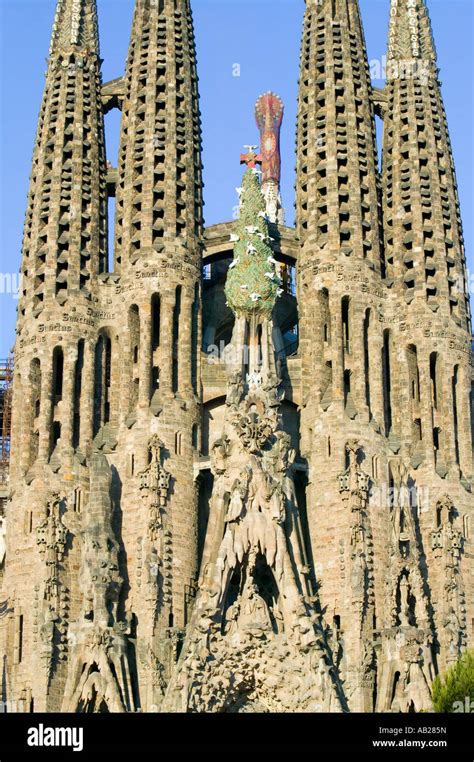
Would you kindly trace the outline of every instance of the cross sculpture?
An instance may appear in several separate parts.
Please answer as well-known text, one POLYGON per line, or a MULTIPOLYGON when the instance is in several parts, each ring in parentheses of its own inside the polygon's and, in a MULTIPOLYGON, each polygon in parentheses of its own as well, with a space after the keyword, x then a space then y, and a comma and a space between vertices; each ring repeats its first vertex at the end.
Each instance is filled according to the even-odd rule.
POLYGON ((257 164, 261 165, 263 160, 262 155, 255 152, 257 146, 243 146, 248 149, 248 154, 241 154, 240 159, 240 164, 246 164, 248 168, 252 169, 256 168, 257 164))

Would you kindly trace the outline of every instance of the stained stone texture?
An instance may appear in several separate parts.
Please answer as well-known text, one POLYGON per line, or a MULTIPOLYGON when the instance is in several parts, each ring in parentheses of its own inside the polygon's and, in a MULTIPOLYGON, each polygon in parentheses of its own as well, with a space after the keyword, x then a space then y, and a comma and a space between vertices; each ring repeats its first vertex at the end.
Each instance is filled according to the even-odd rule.
MULTIPOLYGON (((22 255, 23 284, 16 335, 9 498, 0 531, 0 647, 3 657, 2 700, 20 702, 30 711, 131 712, 429 711, 431 679, 473 644, 473 478, 471 321, 456 180, 427 7, 423 0, 391 0, 387 84, 383 91, 371 87, 359 6, 356 0, 306 1, 298 101, 296 227, 285 227, 278 181, 246 169, 240 192, 240 219, 203 229, 200 119, 192 17, 189 0, 137 0, 124 77, 102 85, 95 0, 59 0, 34 151, 22 255), (118 168, 106 163, 102 115, 114 107, 123 110, 118 168), (375 113, 384 119, 383 166, 378 172, 375 113), (115 232, 107 231, 107 196, 116 198, 115 232), (113 262, 108 262, 107 236, 114 234, 113 262)), ((258 100, 259 129, 265 138, 264 111, 276 104, 275 146, 284 105, 269 92, 258 100)))

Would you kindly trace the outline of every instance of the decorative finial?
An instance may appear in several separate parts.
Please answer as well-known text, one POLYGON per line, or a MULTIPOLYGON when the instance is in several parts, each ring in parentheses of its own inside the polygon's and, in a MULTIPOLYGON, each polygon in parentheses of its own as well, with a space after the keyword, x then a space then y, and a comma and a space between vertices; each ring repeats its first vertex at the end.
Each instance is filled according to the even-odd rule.
POLYGON ((281 169, 280 134, 284 111, 284 106, 280 97, 270 91, 260 96, 256 104, 255 113, 261 137, 262 175, 262 191, 265 198, 269 220, 276 223, 284 223, 284 217, 280 191, 281 169))
POLYGON ((247 149, 247 154, 241 154, 240 159, 240 164, 245 164, 250 169, 256 169, 257 164, 262 165, 262 158, 261 154, 256 153, 257 146, 251 145, 246 145, 243 147, 247 149))

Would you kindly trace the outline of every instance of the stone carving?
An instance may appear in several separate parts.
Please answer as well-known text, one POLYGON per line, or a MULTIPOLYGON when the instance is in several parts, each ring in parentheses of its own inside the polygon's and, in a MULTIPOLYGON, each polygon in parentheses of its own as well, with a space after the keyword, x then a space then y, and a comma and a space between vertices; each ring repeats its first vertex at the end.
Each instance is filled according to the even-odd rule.
POLYGON ((219 475, 225 473, 226 469, 226 463, 230 453, 231 441, 225 434, 224 436, 215 441, 212 448, 212 466, 214 474, 219 475))
POLYGON ((437 501, 436 509, 437 527, 430 533, 431 545, 435 559, 441 567, 440 614, 439 637, 446 650, 446 662, 451 663, 457 659, 466 643, 467 630, 465 594, 464 582, 461 571, 461 558, 463 550, 463 534, 457 526, 457 513, 453 502, 449 495, 445 495, 437 501))
POLYGON ((390 570, 386 583, 386 609, 389 613, 382 641, 382 684, 387 680, 385 704, 380 700, 378 710, 409 711, 403 707, 414 706, 417 712, 422 708, 426 710, 431 708, 430 684, 434 675, 434 666, 432 650, 434 641, 433 625, 429 613, 430 605, 422 572, 422 557, 416 532, 410 495, 414 493, 408 489, 409 477, 407 467, 399 460, 392 460, 390 466, 394 482, 394 504, 391 510, 390 570), (394 696, 393 700, 388 698, 388 693, 394 696))
POLYGON ((156 540, 158 533, 162 526, 162 511, 167 502, 171 476, 164 468, 161 462, 164 445, 158 436, 153 436, 149 443, 150 462, 146 469, 139 474, 140 490, 141 497, 149 502, 150 517, 148 527, 149 536, 151 540, 156 540))
POLYGON ((66 640, 68 613, 68 591, 61 578, 62 564, 68 538, 68 530, 62 520, 61 506, 63 501, 59 493, 53 492, 48 495, 46 502, 46 516, 37 529, 37 545, 45 566, 43 601, 41 608, 38 612, 41 647, 40 655, 49 681, 56 661, 66 658, 66 640))
MULTIPOLYGON (((346 653, 342 652, 338 658, 344 657, 347 665, 346 692, 349 704, 367 709, 372 708, 372 691, 375 678, 375 665, 373 648, 370 638, 373 629, 374 597, 373 543, 369 509, 369 476, 363 472, 358 461, 358 454, 361 449, 357 440, 350 440, 345 447, 350 461, 348 467, 339 477, 339 488, 343 503, 346 507, 350 523, 349 538, 350 559, 348 581, 348 599, 355 622, 355 626, 360 634, 360 640, 346 653)), ((338 648, 342 649, 342 641, 338 642, 338 648)))
POLYGON ((98 712, 120 712, 133 710, 133 696, 129 666, 128 623, 121 618, 118 608, 123 579, 119 569, 118 544, 112 526, 112 507, 110 498, 111 472, 106 457, 96 452, 90 459, 90 484, 89 503, 85 511, 82 532, 82 561, 80 575, 80 587, 83 593, 82 618, 70 626, 69 638, 72 654, 64 696, 63 711, 98 712))
MULTIPOLYGON (((290 436, 280 429, 280 397, 275 362, 260 363, 259 358, 251 355, 244 387, 234 371, 229 373, 231 402, 227 405, 222 437, 214 444, 213 453, 214 488, 210 511, 223 530, 217 544, 211 534, 206 540, 202 572, 194 610, 177 667, 171 678, 162 707, 163 711, 227 711, 232 707, 263 707, 267 710, 340 711, 342 695, 324 638, 324 631, 314 604, 315 600, 303 543, 292 468, 296 457, 290 436)), ((264 318, 260 325, 264 356, 273 357, 274 353, 266 350, 265 342, 271 333, 268 321, 264 318)), ((249 343, 254 342, 259 328, 257 321, 250 320, 249 343)), ((238 318, 234 332, 237 337, 242 327, 238 318)))
POLYGON ((238 414, 235 419, 234 424, 238 432, 245 449, 252 453, 260 451, 266 443, 273 432, 272 421, 267 418, 261 418, 259 414, 256 410, 251 410, 246 414, 238 414))
POLYGON ((59 493, 51 493, 47 500, 46 517, 37 528, 37 545, 46 566, 45 591, 45 598, 52 602, 58 598, 59 584, 59 570, 66 546, 68 531, 62 521, 61 510, 61 498, 59 493))

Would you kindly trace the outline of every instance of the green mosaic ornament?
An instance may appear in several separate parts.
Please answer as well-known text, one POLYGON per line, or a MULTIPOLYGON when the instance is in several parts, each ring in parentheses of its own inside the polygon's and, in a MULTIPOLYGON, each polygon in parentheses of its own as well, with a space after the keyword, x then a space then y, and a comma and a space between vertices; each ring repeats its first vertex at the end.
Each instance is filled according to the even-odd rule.
POLYGON ((261 191, 257 171, 248 168, 243 177, 242 188, 238 189, 240 196, 240 216, 235 224, 232 239, 235 243, 234 248, 234 259, 229 269, 225 289, 228 305, 237 316, 243 315, 247 316, 258 315, 270 318, 277 297, 281 294, 280 279, 275 267, 276 263, 269 242, 269 231, 265 208, 265 200, 261 191))

